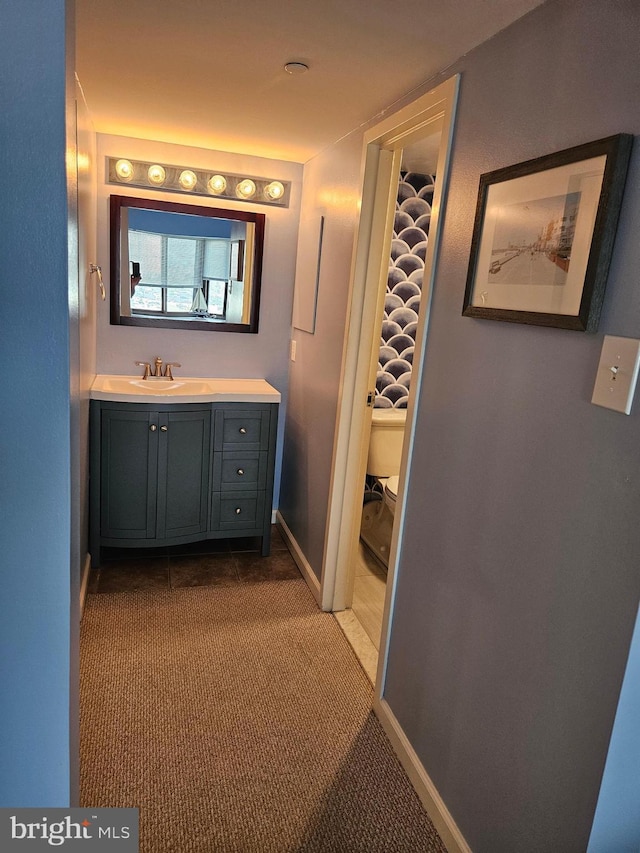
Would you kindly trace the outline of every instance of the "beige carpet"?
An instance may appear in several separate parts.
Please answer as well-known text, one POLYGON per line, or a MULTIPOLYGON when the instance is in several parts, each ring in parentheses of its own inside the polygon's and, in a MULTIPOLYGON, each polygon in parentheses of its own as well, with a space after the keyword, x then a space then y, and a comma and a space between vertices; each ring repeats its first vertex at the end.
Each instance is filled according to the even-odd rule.
POLYGON ((322 851, 376 853, 443 853, 444 848, 371 710, 372 690, 333 617, 319 611, 302 579, 233 587, 202 587, 177 590, 90 595, 86 603, 81 639, 81 797, 84 807, 140 807, 141 853, 196 853, 284 853, 322 851))

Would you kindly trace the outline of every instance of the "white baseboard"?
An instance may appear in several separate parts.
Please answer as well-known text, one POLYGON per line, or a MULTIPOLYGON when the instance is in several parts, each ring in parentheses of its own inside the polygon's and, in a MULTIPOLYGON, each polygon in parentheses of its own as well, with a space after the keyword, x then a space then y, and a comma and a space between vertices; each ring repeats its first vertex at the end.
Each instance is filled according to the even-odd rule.
POLYGON ((280 527, 283 535, 290 549, 292 555, 305 580, 310 588, 314 596, 319 607, 322 607, 321 600, 322 599, 320 582, 314 572, 303 553, 295 538, 282 517, 279 511, 276 511, 276 522, 280 527))
POLYGON ((272 509, 271 522, 274 525, 277 521, 278 510, 274 509, 272 509))
POLYGON ((382 725, 399 759, 430 818, 449 853, 472 853, 463 836, 412 746, 386 700, 375 697, 374 702, 374 710, 382 725))
POLYGON ((80 600, 79 604, 80 608, 80 620, 82 618, 87 592, 89 576, 91 568, 91 559, 89 554, 87 552, 82 570, 80 582, 80 600))

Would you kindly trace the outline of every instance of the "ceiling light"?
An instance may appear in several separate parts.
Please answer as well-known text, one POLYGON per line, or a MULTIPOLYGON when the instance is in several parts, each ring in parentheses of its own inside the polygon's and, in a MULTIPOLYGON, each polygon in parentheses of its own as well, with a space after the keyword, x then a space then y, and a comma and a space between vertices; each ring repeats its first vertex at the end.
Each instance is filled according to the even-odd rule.
POLYGON ((207 186, 212 194, 219 195, 225 192, 227 186, 227 182, 224 176, 220 175, 213 175, 209 180, 207 186))
POLYGON ((197 183, 197 178, 196 174, 192 171, 187 169, 182 171, 179 177, 179 182, 182 187, 187 190, 191 190, 194 189, 197 183))
POLYGON ((163 184, 166 178, 166 171, 162 166, 158 164, 154 164, 149 167, 148 172, 148 177, 150 181, 154 184, 159 185, 163 184))
POLYGON ((120 180, 127 181, 132 180, 134 171, 132 163, 129 160, 121 159, 116 162, 115 169, 116 173, 120 180))
POLYGON ((236 188, 236 194, 239 198, 246 199, 250 198, 255 194, 256 190, 256 184, 250 179, 245 179, 239 182, 236 188))
POLYGON ((264 195, 268 198, 272 200, 276 200, 281 198, 284 194, 285 189, 283 184, 278 181, 272 181, 264 187, 264 195))
POLYGON ((309 66, 304 63, 295 61, 289 61, 284 66, 284 70, 291 75, 298 75, 306 73, 309 69, 309 66))

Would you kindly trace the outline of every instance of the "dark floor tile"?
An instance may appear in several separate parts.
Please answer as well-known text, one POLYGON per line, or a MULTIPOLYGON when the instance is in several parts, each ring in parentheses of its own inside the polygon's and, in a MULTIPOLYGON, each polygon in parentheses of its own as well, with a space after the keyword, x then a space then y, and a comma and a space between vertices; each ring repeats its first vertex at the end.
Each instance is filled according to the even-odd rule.
POLYGON ((179 588, 199 586, 224 586, 235 585, 239 583, 236 567, 236 560, 229 554, 202 554, 200 555, 171 557, 169 561, 170 584, 172 588, 179 588))
POLYGON ((247 552, 260 552, 262 547, 262 537, 257 536, 255 537, 237 537, 228 539, 231 553, 235 554, 247 552))
POLYGON ((169 588, 168 557, 155 557, 157 558, 133 559, 107 562, 103 563, 99 571, 99 578, 96 593, 109 593, 148 589, 169 588))
MULTIPOLYGON (((244 537, 232 538, 228 540, 231 552, 233 553, 256 552, 260 553, 262 549, 262 537, 257 536, 253 537, 244 537)), ((271 552, 278 551, 288 551, 288 547, 278 528, 275 524, 271 526, 271 552)))
POLYGON ((167 548, 167 552, 170 557, 185 555, 186 556, 205 554, 230 554, 230 543, 228 539, 210 539, 179 545, 171 546, 167 548))
POLYGON ((271 551, 288 551, 289 549, 279 527, 274 524, 271 528, 271 551))
POLYGON ((299 579, 300 573, 294 560, 288 552, 278 551, 267 557, 262 557, 258 554, 248 553, 236 555, 238 576, 241 582, 254 582, 276 580, 299 579))

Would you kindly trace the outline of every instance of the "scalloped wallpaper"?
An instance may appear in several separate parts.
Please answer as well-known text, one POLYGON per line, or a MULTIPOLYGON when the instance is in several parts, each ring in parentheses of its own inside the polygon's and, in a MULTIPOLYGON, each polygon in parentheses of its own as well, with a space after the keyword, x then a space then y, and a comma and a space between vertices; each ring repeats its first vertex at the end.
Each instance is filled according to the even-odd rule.
POLYGON ((425 256, 427 247, 435 176, 403 171, 399 182, 382 328, 374 407, 381 408, 406 408, 410 385, 416 331, 420 307, 425 256))

